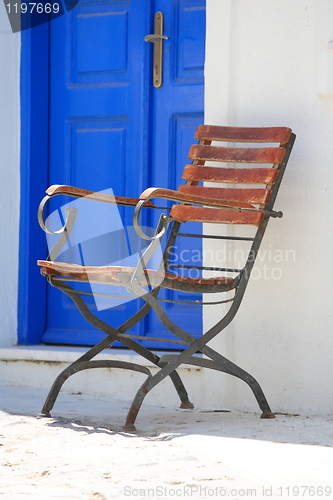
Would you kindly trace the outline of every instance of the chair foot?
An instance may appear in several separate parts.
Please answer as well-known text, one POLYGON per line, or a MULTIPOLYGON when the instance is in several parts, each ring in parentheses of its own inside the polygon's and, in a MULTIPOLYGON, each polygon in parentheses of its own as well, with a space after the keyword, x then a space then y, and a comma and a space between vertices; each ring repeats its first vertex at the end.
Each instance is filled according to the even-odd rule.
POLYGON ((131 424, 126 425, 126 423, 121 429, 121 431, 126 432, 132 432, 130 433, 136 432, 136 428, 135 425, 131 424))
POLYGON ((185 402, 182 402, 180 406, 181 409, 192 409, 190 410, 194 409, 194 405, 189 401, 185 402))
POLYGON ((275 418, 275 414, 269 411, 264 411, 261 416, 260 418, 265 419, 271 419, 275 418))
POLYGON ((47 411, 43 411, 37 415, 37 419, 46 418, 52 418, 51 414, 46 410, 47 411))

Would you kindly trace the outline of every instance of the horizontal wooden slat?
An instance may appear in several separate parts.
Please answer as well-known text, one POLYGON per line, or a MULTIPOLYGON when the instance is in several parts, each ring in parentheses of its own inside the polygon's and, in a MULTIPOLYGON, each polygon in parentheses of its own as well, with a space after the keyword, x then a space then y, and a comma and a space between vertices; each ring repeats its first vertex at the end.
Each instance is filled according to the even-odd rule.
MULTIPOLYGON (((42 267, 42 272, 47 275, 70 277, 78 280, 87 282, 116 283, 121 282, 123 275, 127 274, 131 276, 136 268, 125 266, 83 266, 75 264, 61 262, 37 260, 37 265, 42 267)), ((177 275, 153 270, 149 270, 150 276, 156 277, 156 279, 160 281, 165 275, 171 279, 177 279, 177 275)), ((144 270, 145 274, 148 274, 148 270, 144 270)))
POLYGON ((204 197, 210 199, 215 199, 237 202, 255 204, 266 204, 270 199, 272 191, 269 189, 262 189, 230 188, 208 187, 185 185, 179 185, 179 191, 183 193, 204 197))
POLYGON ((184 180, 212 182, 251 184, 275 184, 278 174, 278 170, 274 168, 229 168, 209 167, 193 165, 186 165, 184 169, 182 177, 184 180))
MULTIPOLYGON (((63 277, 65 282, 67 277, 76 281, 87 282, 103 283, 112 285, 117 284, 125 287, 135 270, 135 267, 105 266, 82 266, 74 264, 39 260, 37 263, 41 268, 42 273, 47 276, 54 276, 63 277)), ((229 277, 194 278, 181 276, 168 272, 144 269, 145 278, 140 280, 140 285, 147 286, 147 283, 165 288, 180 290, 184 290, 194 293, 202 293, 206 285, 220 285, 228 290, 232 288, 233 278, 229 277)))
POLYGON ((174 201, 181 202, 185 202, 191 204, 195 204, 218 207, 223 207, 227 206, 240 208, 238 207, 250 208, 253 206, 248 203, 245 203, 237 200, 236 202, 222 199, 218 196, 210 198, 205 191, 199 191, 195 194, 178 191, 161 188, 147 188, 140 196, 140 200, 147 200, 151 198, 161 198, 168 199, 174 201))
POLYGON ((285 155, 285 149, 281 147, 255 148, 228 148, 215 146, 201 145, 192 145, 188 157, 189 159, 194 160, 216 161, 223 162, 246 163, 266 163, 277 164, 281 163, 285 155))
POLYGON ((171 210, 170 215, 177 221, 183 222, 192 221, 204 223, 206 222, 213 223, 239 224, 243 224, 259 226, 262 221, 264 216, 262 213, 258 213, 225 209, 220 209, 201 207, 197 207, 185 205, 174 205, 171 210))
POLYGON ((270 143, 277 143, 284 144, 289 141, 292 131, 290 128, 284 127, 231 127, 220 126, 200 125, 197 129, 195 136, 195 139, 202 140, 237 142, 270 143))

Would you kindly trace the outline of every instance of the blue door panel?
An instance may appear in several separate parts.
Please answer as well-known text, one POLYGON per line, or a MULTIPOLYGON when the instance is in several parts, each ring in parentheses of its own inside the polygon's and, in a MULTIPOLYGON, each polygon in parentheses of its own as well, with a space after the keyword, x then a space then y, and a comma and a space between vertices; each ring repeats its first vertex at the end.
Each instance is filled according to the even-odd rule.
POLYGON ((126 183, 126 141, 129 131, 129 120, 126 116, 119 120, 105 119, 85 120, 69 119, 69 133, 68 142, 70 145, 69 151, 70 157, 69 159, 71 167, 70 172, 70 185, 77 186, 89 186, 90 190, 100 191, 102 187, 112 187, 114 193, 120 192, 124 192, 126 183), (119 169, 117 175, 114 175, 114 165, 119 169))
POLYGON ((177 38, 178 43, 176 49, 177 53, 175 59, 177 62, 176 79, 179 81, 186 81, 199 82, 203 83, 203 77, 205 54, 205 19, 206 11, 205 2, 193 0, 189 1, 183 0, 178 2, 177 15, 177 38))
MULTIPOLYGON (((51 34, 50 67, 50 184, 67 184, 97 191, 111 189, 115 195, 135 197, 146 188, 152 186, 163 186, 177 189, 196 127, 203 122, 203 83, 205 24, 205 3, 201 0, 156 0, 154 7, 149 0, 125 1, 112 0, 96 1, 81 1, 71 12, 50 23, 51 34), (144 42, 144 36, 153 32, 153 17, 158 9, 164 12, 164 33, 171 38, 164 42, 163 85, 158 90, 152 86, 152 66, 153 44, 144 42)), ((125 227, 117 232, 112 227, 113 216, 92 215, 87 218, 96 231, 82 242, 75 242, 71 248, 65 248, 59 260, 95 265, 110 265, 122 254, 125 259, 142 250, 142 242, 138 243, 133 236, 132 209, 118 208, 125 227), (110 227, 103 223, 105 219, 111 220, 110 227)), ((92 345, 105 336, 86 322, 71 301, 58 290, 48 287, 48 312, 47 328, 42 340, 47 343, 92 345)), ((95 297, 87 296, 88 307, 104 321, 116 327, 133 315, 144 303, 141 299, 118 303, 115 299, 102 297, 106 293, 124 293, 124 289, 107 291, 93 285, 83 290, 95 293, 95 297)), ((166 310, 174 322, 196 336, 202 335, 202 306, 190 307, 167 303, 166 310)), ((142 336, 144 345, 157 348, 180 348, 177 344, 163 344, 144 340, 144 336, 158 336, 166 331, 154 314, 150 312, 145 321, 133 327, 129 333, 142 336)), ((201 255, 201 247, 196 239, 192 241, 179 239, 177 251, 191 257, 201 255)), ((50 205, 51 213, 74 199, 57 197, 50 205)), ((150 212, 142 221, 154 228, 159 214, 150 212)), ((176 300, 201 300, 201 295, 177 293, 176 300)), ((200 225, 187 223, 182 226, 186 232, 202 231, 200 225)), ((167 299, 171 298, 171 292, 163 290, 160 297, 167 299)))
MULTIPOLYGON (((98 2, 82 1, 75 9, 50 24, 50 157, 49 184, 67 184, 98 191, 110 189, 117 195, 134 197, 147 186, 148 165, 144 134, 148 127, 148 104, 144 98, 149 76, 143 70, 148 63, 146 46, 140 42, 149 29, 149 13, 143 0, 141 9, 136 9, 131 2, 111 1, 98 2), (129 47, 135 48, 129 54, 129 47)), ((56 289, 48 286, 48 310, 47 329, 41 341, 53 343, 92 344, 105 336, 85 321, 69 299, 56 289)), ((117 327, 140 308, 140 301, 132 301, 126 306, 121 304, 111 309, 98 311, 99 317, 117 327)), ((125 210, 120 207, 119 211, 124 220, 124 226, 132 226, 131 213, 133 209, 125 210)), ((73 200, 57 197, 50 206, 51 212, 59 207, 59 203, 68 203, 73 200)), ((88 297, 89 309, 97 311, 97 306, 93 297, 88 297)), ((142 329, 142 325, 132 328, 131 333, 139 334, 142 329)), ((82 248, 78 248, 76 254, 83 264, 82 248)), ((112 231, 112 220, 108 230, 112 231)))
POLYGON ((130 77, 128 63, 128 20, 129 12, 124 3, 118 4, 108 4, 100 5, 97 10, 95 5, 79 4, 75 13, 72 34, 72 51, 73 59, 71 64, 72 84, 83 84, 125 82, 129 83, 130 77))

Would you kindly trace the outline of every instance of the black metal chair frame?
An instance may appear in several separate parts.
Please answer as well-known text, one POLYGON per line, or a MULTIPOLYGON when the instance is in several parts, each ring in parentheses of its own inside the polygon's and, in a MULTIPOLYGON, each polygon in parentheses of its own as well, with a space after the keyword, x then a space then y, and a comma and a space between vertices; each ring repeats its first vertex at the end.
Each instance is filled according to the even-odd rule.
MULTIPOLYGON (((132 403, 123 429, 127 431, 135 431, 135 421, 146 394, 169 375, 181 400, 181 408, 193 409, 193 405, 190 401, 186 390, 176 369, 183 363, 220 371, 234 376, 244 381, 250 387, 262 412, 261 418, 275 418, 259 384, 254 377, 208 346, 207 343, 226 328, 236 315, 243 297, 270 217, 282 217, 282 213, 274 211, 273 207, 295 138, 292 133, 289 141, 285 146, 286 151, 283 160, 278 166, 279 173, 276 181, 272 188, 272 194, 266 207, 248 208, 227 205, 223 207, 229 210, 262 213, 263 217, 254 237, 239 237, 208 235, 195 235, 180 232, 181 222, 173 220, 170 215, 162 214, 153 237, 146 236, 140 227, 139 218, 142 207, 157 208, 143 199, 137 200, 133 216, 133 222, 137 232, 142 238, 152 240, 129 278, 125 275, 123 284, 129 292, 145 301, 144 306, 126 322, 115 328, 104 322, 89 310, 79 292, 66 283, 66 278, 47 274, 44 267, 40 270, 46 277, 50 285, 59 289, 72 299, 85 319, 94 326, 106 334, 105 338, 89 350, 59 374, 51 388, 41 412, 40 416, 49 417, 62 386, 70 376, 83 370, 103 367, 128 369, 146 374, 147 378, 138 390, 132 403), (216 304, 224 302, 232 302, 228 312, 211 328, 198 339, 171 321, 160 303, 158 295, 160 287, 164 285, 164 280, 158 287, 153 284, 150 293, 141 284, 148 277, 145 273, 146 265, 160 243, 161 239, 166 233, 170 223, 171 227, 164 252, 164 269, 168 271, 168 261, 177 237, 197 237, 226 240, 242 240, 253 241, 245 266, 238 273, 231 286, 220 284, 198 284, 195 290, 199 293, 213 293, 234 290, 234 298, 223 301, 218 301, 208 304, 216 304), (182 352, 175 354, 169 354, 161 357, 136 341, 134 336, 125 334, 128 330, 144 318, 152 308, 161 323, 171 332, 180 339, 179 343, 186 346, 182 352), (114 360, 103 361, 93 360, 95 356, 113 344, 117 340, 161 369, 153 376, 148 368, 138 364, 114 360), (201 353, 209 359, 193 355, 201 353)), ((46 261, 58 253, 69 238, 75 222, 76 209, 67 209, 68 216, 63 228, 56 232, 61 236, 46 261)), ((79 197, 74 194, 61 192, 56 192, 47 195, 41 202, 38 213, 38 219, 41 226, 46 232, 52 232, 46 227, 43 214, 47 202, 54 196, 61 194, 79 197)), ((226 269, 201 266, 190 266, 201 270, 236 271, 233 269, 226 269)), ((186 282, 173 284, 175 289, 186 290, 186 282)), ((214 206, 214 203, 201 202, 206 206, 214 206)), ((120 198, 116 203, 123 204, 120 198)), ((201 204, 196 199, 195 204, 201 204)), ((171 279, 166 276, 165 280, 171 279)))

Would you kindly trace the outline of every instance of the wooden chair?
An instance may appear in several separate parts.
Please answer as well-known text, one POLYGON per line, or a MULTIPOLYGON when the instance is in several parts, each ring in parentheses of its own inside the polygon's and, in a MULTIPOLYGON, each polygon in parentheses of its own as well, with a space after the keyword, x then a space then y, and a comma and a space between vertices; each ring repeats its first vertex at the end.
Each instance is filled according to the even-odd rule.
POLYGON ((176 370, 183 363, 225 372, 241 379, 249 385, 262 411, 261 418, 274 418, 260 385, 253 377, 207 345, 209 341, 222 332, 235 316, 243 297, 270 217, 282 217, 282 213, 274 211, 273 207, 295 138, 290 128, 282 127, 258 128, 243 128, 201 125, 197 129, 195 137, 200 143, 190 147, 189 158, 193 162, 185 167, 182 175, 185 182, 176 191, 162 188, 149 188, 137 199, 110 196, 69 186, 58 185, 50 187, 40 205, 38 218, 41 226, 46 232, 52 232, 45 225, 43 211, 49 199, 60 194, 78 198, 83 197, 105 203, 115 203, 134 207, 133 222, 137 232, 143 239, 150 240, 150 244, 140 258, 136 267, 109 266, 83 266, 55 261, 54 255, 59 252, 70 236, 76 217, 75 209, 69 210, 67 219, 55 248, 51 253, 53 259, 37 261, 42 273, 51 285, 68 295, 74 302, 86 320, 105 333, 106 337, 63 371, 56 379, 42 409, 41 416, 49 416, 62 385, 69 376, 82 370, 98 367, 117 367, 145 373, 148 377, 138 390, 128 413, 124 429, 133 431, 136 418, 146 394, 166 377, 170 376, 180 398, 182 408, 193 408, 183 384, 176 370), (190 266, 195 269, 216 274, 194 278, 174 272, 173 268, 188 268, 187 264, 174 266, 170 262, 170 254, 177 238, 189 238, 198 236, 180 231, 180 226, 188 221, 204 223, 254 226, 254 235, 235 236, 201 235, 205 239, 241 241, 249 241, 251 246, 241 270, 228 267, 190 266), (179 327, 168 317, 159 299, 159 293, 162 288, 189 293, 211 294, 233 291, 234 297, 209 303, 231 302, 227 313, 199 338, 179 327), (92 280, 100 283, 125 287, 129 292, 145 301, 145 305, 118 329, 105 323, 89 310, 80 291, 70 286, 68 282, 88 283, 92 280), (125 333, 145 317, 152 308, 162 324, 179 339, 184 348, 182 352, 159 356, 125 333), (100 361, 92 359, 104 349, 111 346, 116 340, 158 366, 159 370, 153 377, 147 368, 138 364, 116 361, 100 361), (163 198, 173 202, 168 214, 162 214, 153 237, 146 235, 139 223, 141 208, 154 209, 155 205, 149 200, 163 198), (151 270, 146 265, 165 235, 166 239, 163 262, 159 269, 151 270), (205 165, 207 161, 234 164, 225 167, 205 165), (213 187, 201 186, 199 182, 214 183, 213 187), (229 146, 214 145, 225 141, 229 146), (194 354, 203 353, 205 358, 194 354), (237 143, 250 143, 245 146, 237 143))

